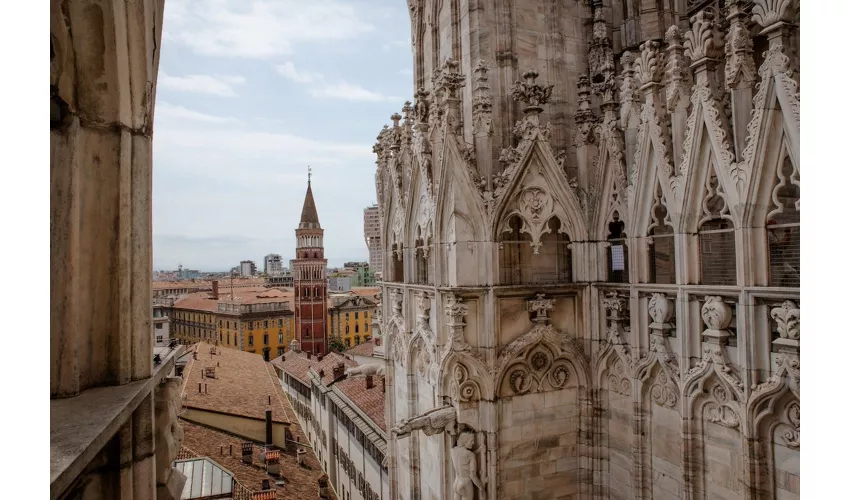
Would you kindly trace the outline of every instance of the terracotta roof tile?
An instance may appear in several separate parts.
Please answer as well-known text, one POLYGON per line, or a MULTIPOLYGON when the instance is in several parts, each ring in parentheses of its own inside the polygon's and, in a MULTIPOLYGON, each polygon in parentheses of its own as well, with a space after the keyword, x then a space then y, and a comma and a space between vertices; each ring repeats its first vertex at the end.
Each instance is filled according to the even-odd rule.
MULTIPOLYGON (((254 491, 261 491, 263 479, 269 479, 270 486, 276 489, 276 498, 282 499, 305 498, 316 498, 317 481, 323 474, 319 463, 311 451, 307 455, 306 462, 312 469, 308 469, 298 466, 295 451, 281 451, 280 468, 281 474, 286 483, 284 487, 276 487, 273 478, 269 477, 261 466, 244 464, 241 459, 241 444, 244 440, 226 433, 185 421, 181 421, 184 433, 183 446, 198 455, 208 457, 230 471, 243 486, 254 491), (231 444, 233 448, 233 455, 229 455, 231 444), (220 454, 223 447, 224 455, 220 454)), ((300 435, 301 442, 307 442, 302 433, 300 435)), ((329 491, 331 498, 336 499, 332 491, 329 491)), ((255 454, 255 464, 257 459, 255 454)))
POLYGON ((198 359, 188 363, 184 369, 183 376, 186 381, 184 387, 184 407, 217 411, 237 415, 265 419, 265 409, 272 408, 272 419, 277 422, 289 422, 283 405, 288 405, 287 400, 276 396, 279 382, 270 365, 264 361, 261 355, 227 348, 217 348, 220 354, 210 355, 211 344, 197 343, 198 359), (202 373, 206 367, 215 367, 215 378, 202 377, 202 373), (198 393, 198 383, 206 384, 207 393, 198 393))
POLYGON ((272 361, 275 365, 279 366, 282 370, 309 386, 310 382, 309 373, 311 369, 318 374, 322 369, 325 375, 322 379, 323 383, 328 384, 333 380, 333 368, 337 363, 342 362, 348 367, 357 366, 355 361, 348 359, 337 353, 332 352, 325 356, 319 362, 318 357, 314 356, 308 359, 306 353, 300 352, 287 351, 282 357, 286 359, 283 360, 279 357, 272 361))
POLYGON ((374 348, 375 347, 374 340, 371 339, 368 341, 360 344, 345 351, 345 354, 363 356, 369 357, 373 356, 374 348))
POLYGON ((379 427, 386 432, 385 409, 385 395, 383 386, 384 376, 380 375, 373 376, 373 388, 366 389, 366 377, 357 377, 349 378, 338 382, 334 385, 342 392, 356 405, 379 427))

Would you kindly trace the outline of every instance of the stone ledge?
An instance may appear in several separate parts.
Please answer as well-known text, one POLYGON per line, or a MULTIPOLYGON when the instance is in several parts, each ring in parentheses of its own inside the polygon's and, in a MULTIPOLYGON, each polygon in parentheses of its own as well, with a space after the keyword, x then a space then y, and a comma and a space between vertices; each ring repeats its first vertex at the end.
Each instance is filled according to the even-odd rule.
POLYGON ((174 367, 175 362, 186 346, 178 346, 155 368, 152 377, 118 386, 100 387, 89 389, 72 398, 52 399, 50 403, 50 482, 50 499, 55 499, 67 489, 77 477, 127 421, 146 396, 150 395, 162 379, 169 374, 174 367))

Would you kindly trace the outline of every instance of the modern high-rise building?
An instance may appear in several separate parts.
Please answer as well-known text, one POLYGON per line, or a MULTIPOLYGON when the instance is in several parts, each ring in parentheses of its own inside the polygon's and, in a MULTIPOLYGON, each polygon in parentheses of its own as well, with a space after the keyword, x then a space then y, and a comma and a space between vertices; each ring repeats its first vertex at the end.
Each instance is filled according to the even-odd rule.
POLYGON ((282 259, 281 255, 277 254, 269 254, 264 257, 264 261, 263 270, 266 275, 271 275, 275 276, 281 274, 283 268, 282 263, 282 259))
POLYGON ((292 263, 295 303, 296 335, 303 351, 318 354, 325 354, 327 350, 327 261, 324 256, 323 241, 323 230, 320 224, 311 187, 311 182, 308 176, 308 185, 299 225, 296 231, 296 258, 292 263))
POLYGON ((248 277, 256 275, 257 270, 256 265, 253 261, 250 260, 240 261, 239 274, 244 277, 248 277))
POLYGON ((381 232, 380 215, 378 205, 376 204, 364 209, 364 236, 369 252, 369 266, 374 270, 381 270, 383 265, 383 250, 381 242, 381 232))

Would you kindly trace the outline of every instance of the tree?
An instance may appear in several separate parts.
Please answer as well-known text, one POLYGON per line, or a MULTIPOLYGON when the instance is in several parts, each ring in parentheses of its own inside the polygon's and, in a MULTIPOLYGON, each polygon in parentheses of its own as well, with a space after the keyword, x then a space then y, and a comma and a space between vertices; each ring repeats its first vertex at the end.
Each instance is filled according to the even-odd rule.
POLYGON ((329 350, 337 352, 342 352, 346 349, 345 345, 342 340, 337 336, 331 336, 329 342, 329 350))

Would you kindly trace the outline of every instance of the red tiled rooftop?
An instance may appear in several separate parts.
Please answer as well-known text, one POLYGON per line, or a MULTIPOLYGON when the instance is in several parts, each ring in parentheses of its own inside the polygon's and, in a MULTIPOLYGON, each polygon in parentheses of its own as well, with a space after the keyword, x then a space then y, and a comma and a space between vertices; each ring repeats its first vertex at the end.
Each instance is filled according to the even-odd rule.
POLYGON ((337 353, 332 352, 325 356, 319 361, 317 356, 312 356, 308 360, 306 352, 298 352, 288 351, 281 357, 276 358, 272 362, 290 375, 295 377, 303 383, 309 386, 309 372, 311 369, 318 374, 322 369, 324 372, 323 383, 328 384, 333 380, 333 368, 340 362, 344 363, 347 367, 358 366, 355 361, 348 359, 337 353))
MULTIPOLYGON (((244 464, 241 459, 241 444, 243 439, 229 434, 181 420, 181 424, 184 432, 183 449, 202 457, 208 457, 230 471, 243 486, 254 491, 261 491, 263 479, 269 479, 270 486, 276 489, 276 499, 296 499, 316 498, 317 481, 323 474, 320 466, 312 451, 308 452, 305 461, 312 469, 307 469, 298 465, 294 451, 281 451, 280 468, 282 477, 286 482, 285 486, 277 487, 273 478, 269 477, 261 466, 244 464), (233 449, 233 455, 229 454, 231 444, 233 449), (224 454, 220 453, 223 448, 224 454)), ((303 433, 300 437, 302 442, 306 442, 303 433)), ((336 499, 332 491, 329 491, 331 498, 336 499)), ((257 452, 256 450, 254 460, 257 465, 257 452)))
POLYGON ((373 378, 374 387, 366 389, 366 377, 359 376, 345 379, 336 383, 335 386, 342 392, 357 406, 380 428, 386 432, 385 409, 385 395, 383 386, 384 382, 384 376, 376 374, 373 378))
POLYGON ((369 357, 373 356, 374 348, 375 347, 374 340, 371 339, 368 341, 360 344, 345 351, 345 354, 363 356, 369 357))
POLYGON ((184 370, 184 407, 215 411, 249 417, 264 419, 266 409, 271 408, 273 421, 286 423, 290 422, 284 408, 289 402, 277 396, 278 380, 270 366, 260 355, 227 348, 217 348, 220 354, 210 355, 211 345, 199 342, 196 346, 198 358, 188 363, 184 370), (215 367, 215 378, 202 377, 202 371, 207 367, 215 367), (206 384, 207 393, 198 393, 198 383, 206 384))

